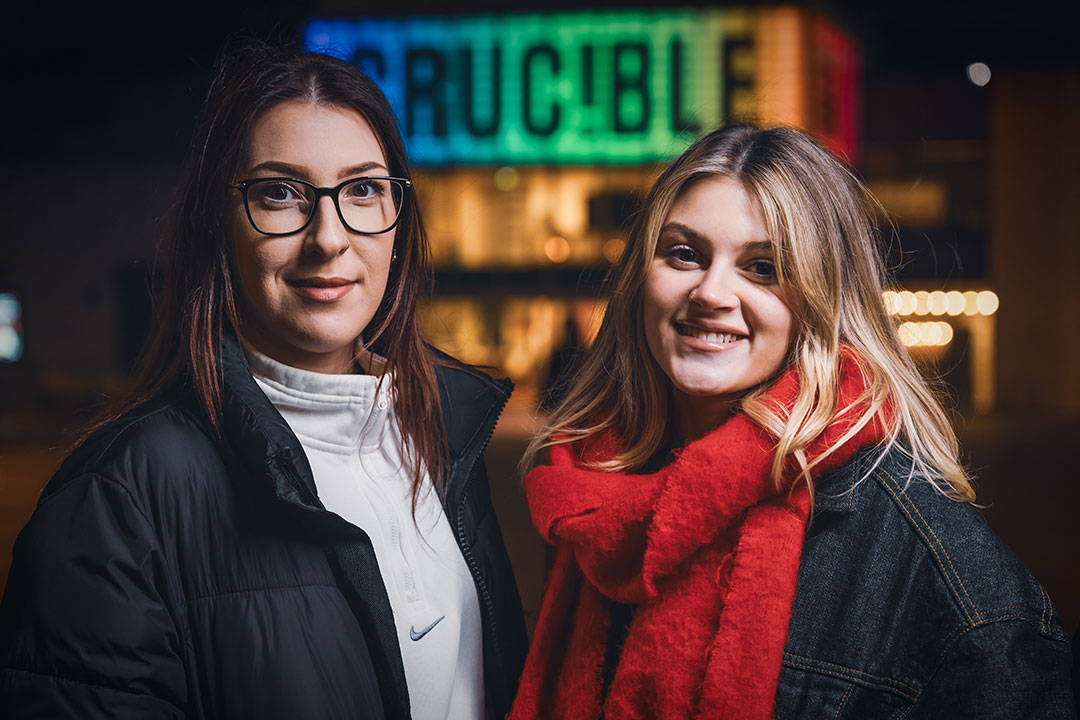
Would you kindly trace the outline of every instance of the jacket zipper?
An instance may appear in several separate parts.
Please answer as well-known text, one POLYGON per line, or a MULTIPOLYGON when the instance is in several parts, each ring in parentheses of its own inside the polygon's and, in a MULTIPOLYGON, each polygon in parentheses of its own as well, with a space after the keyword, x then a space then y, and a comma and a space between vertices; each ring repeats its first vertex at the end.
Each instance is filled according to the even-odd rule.
MULTIPOLYGON (((481 444, 466 479, 466 484, 461 497, 457 511, 456 524, 462 555, 478 587, 485 612, 484 624, 492 641, 492 647, 496 655, 496 667, 502 667, 502 652, 495 621, 495 611, 492 597, 486 580, 481 573, 472 551, 471 545, 464 542, 464 512, 466 500, 471 490, 471 485, 475 478, 477 466, 483 461, 483 454, 492 437, 499 418, 505 408, 507 400, 504 400, 488 430, 487 436, 481 444)), ((494 512, 493 506, 490 512, 494 512)))

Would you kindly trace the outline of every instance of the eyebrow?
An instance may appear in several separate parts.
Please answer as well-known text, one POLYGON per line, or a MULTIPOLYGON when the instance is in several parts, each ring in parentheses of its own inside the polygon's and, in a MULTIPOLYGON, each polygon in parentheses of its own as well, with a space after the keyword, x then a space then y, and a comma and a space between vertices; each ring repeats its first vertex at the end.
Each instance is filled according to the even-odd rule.
MULTIPOLYGON (((304 179, 308 173, 302 168, 278 161, 267 161, 252 167, 249 172, 267 171, 283 175, 304 179)), ((344 178, 357 175, 362 175, 374 169, 388 172, 387 168, 380 163, 372 161, 368 161, 341 170, 338 174, 339 178, 344 178)))
POLYGON ((369 161, 345 169, 339 172, 339 177, 343 178, 354 175, 360 175, 368 172, 373 169, 378 169, 385 172, 389 172, 385 166, 379 163, 373 161, 369 161))
MULTIPOLYGON (((701 243, 706 243, 710 242, 709 238, 695 229, 681 223, 675 222, 664 224, 660 231, 660 235, 670 232, 675 232, 691 240, 701 243)), ((748 242, 742 246, 742 250, 753 252, 772 252, 774 248, 773 244, 770 240, 748 242)))
POLYGON ((767 240, 765 241, 758 241, 747 243, 743 246, 744 251, 757 252, 773 252, 775 248, 772 242, 767 240))

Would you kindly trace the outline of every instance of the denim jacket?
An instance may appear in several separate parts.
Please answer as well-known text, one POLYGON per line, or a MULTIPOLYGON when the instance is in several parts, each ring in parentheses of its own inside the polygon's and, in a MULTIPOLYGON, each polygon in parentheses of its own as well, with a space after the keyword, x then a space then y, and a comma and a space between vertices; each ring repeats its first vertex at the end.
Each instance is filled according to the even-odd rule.
POLYGON ((1020 719, 1077 717, 1070 680, 1071 654, 1067 636, 1046 592, 986 524, 974 507, 945 498, 918 474, 908 481, 911 463, 899 449, 894 449, 871 471, 878 452, 866 451, 817 482, 813 520, 806 537, 777 695, 776 718, 889 719, 945 718, 1020 719))

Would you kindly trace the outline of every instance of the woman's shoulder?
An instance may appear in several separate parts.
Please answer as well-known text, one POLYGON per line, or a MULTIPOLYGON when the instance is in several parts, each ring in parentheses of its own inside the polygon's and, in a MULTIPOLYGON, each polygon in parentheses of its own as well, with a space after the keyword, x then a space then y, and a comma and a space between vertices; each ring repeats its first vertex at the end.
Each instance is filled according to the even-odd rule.
POLYGON ((507 378, 492 377, 480 368, 465 364, 435 348, 430 348, 433 357, 444 422, 453 454, 460 453, 480 436, 491 430, 506 404, 513 390, 513 383, 507 378))
MULTIPOLYGON (((1046 593, 1024 565, 987 524, 977 508, 970 503, 953 500, 942 491, 941 485, 915 467, 910 456, 900 445, 884 450, 868 449, 818 483, 814 525, 829 525, 832 529, 828 552, 854 552, 849 561, 884 577, 895 577, 891 584, 933 581, 958 620, 973 625, 1021 616, 1037 623, 1043 631, 1053 635, 1056 618, 1046 593)), ((819 527, 811 529, 810 538, 818 536, 819 527)), ((817 545, 810 541, 807 549, 812 552, 817 545)))
POLYGON ((39 504, 45 503, 54 495, 62 492, 74 483, 93 481, 112 486, 133 499, 142 498, 167 491, 171 484, 170 479, 189 481, 206 475, 195 471, 199 466, 220 463, 220 452, 208 432, 206 424, 181 394, 168 393, 133 409, 93 431, 66 459, 43 491, 39 504))
MULTIPOLYGON (((886 717, 920 708, 928 716, 953 717, 953 702, 984 709, 1008 696, 1026 709, 1037 695, 1056 708, 1067 693, 1068 644, 1066 634, 1047 594, 1025 566, 987 525, 974 505, 949 499, 915 468, 902 448, 862 451, 845 466, 822 477, 816 485, 814 516, 806 537, 791 618, 778 706, 789 710, 820 696, 806 689, 838 680, 851 684, 837 717, 886 717), (1047 691, 1041 695, 1031 690, 1041 682, 1047 691)), ((1001 714, 958 713, 956 717, 1043 717, 1038 713, 1005 708, 1001 714)), ((816 713, 778 711, 778 718, 816 713)))
POLYGON ((507 378, 498 378, 488 374, 483 367, 468 364, 432 346, 427 346, 435 366, 436 376, 441 391, 456 390, 476 392, 486 390, 497 396, 509 396, 513 389, 513 383, 507 378))

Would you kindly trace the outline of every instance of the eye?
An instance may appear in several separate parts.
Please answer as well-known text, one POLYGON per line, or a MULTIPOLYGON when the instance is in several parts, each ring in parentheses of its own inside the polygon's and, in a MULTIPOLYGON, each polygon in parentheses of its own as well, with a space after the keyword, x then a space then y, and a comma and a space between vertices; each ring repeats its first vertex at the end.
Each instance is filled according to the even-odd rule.
POLYGON ((702 264, 703 259, 697 250, 687 244, 673 244, 664 251, 664 256, 670 266, 677 268, 686 268, 702 264))
POLYGON ((302 189, 284 181, 273 180, 254 184, 249 188, 249 200, 253 201, 259 205, 268 209, 279 209, 292 208, 307 202, 305 194, 302 189))
POLYGON ((342 193, 342 199, 350 202, 359 204, 376 201, 387 194, 387 181, 368 178, 362 178, 344 187, 342 193))
POLYGON ((775 264, 772 260, 761 258, 753 260, 745 266, 748 273, 749 273, 761 282, 775 282, 777 279, 777 274, 775 264))

